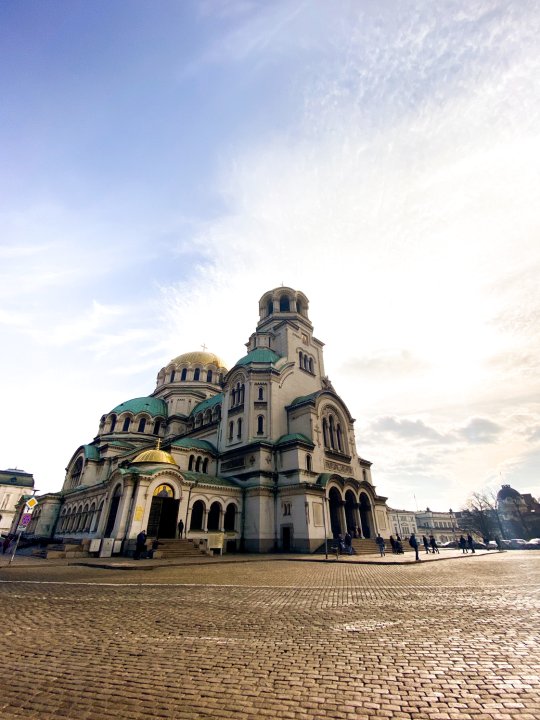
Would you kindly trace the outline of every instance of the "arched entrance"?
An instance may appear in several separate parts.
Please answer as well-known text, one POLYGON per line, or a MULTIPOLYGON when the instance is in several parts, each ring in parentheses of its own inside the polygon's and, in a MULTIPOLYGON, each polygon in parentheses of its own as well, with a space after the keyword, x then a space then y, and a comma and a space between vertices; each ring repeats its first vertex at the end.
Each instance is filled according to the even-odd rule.
POLYGON ((114 491, 110 506, 109 513, 105 530, 104 537, 111 537, 116 520, 117 513, 120 500, 121 496, 121 486, 118 484, 114 491))
POLYGON ((360 506, 359 506, 361 521, 363 536, 367 538, 373 537, 374 533, 373 532, 372 519, 371 504, 368 497, 365 493, 361 493, 360 498, 360 506))
POLYGON ((354 537, 354 531, 357 525, 357 519, 355 514, 356 500, 354 494, 351 490, 347 490, 345 497, 345 507, 346 523, 347 529, 354 537))
POLYGON ((216 501, 211 504, 208 516, 207 530, 211 531, 218 531, 220 530, 221 504, 216 501))
POLYGON ((150 537, 163 538, 175 538, 178 513, 180 500, 174 498, 174 490, 170 485, 162 484, 155 489, 150 510, 147 528, 147 534, 150 537))
POLYGON ((342 500, 339 491, 335 487, 330 489, 328 497, 329 499, 330 521, 331 525, 332 536, 336 537, 344 532, 341 526, 341 510, 342 500))
POLYGON ((202 500, 197 500, 193 505, 191 515, 190 530, 203 530, 203 522, 204 518, 205 506, 202 500))

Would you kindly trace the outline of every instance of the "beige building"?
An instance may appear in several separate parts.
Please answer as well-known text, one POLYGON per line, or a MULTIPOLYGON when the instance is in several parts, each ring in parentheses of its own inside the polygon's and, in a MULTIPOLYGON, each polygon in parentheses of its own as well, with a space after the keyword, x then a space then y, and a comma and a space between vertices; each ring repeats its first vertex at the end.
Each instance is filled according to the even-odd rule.
POLYGON ((451 510, 447 512, 441 512, 431 511, 428 507, 426 510, 415 513, 418 532, 420 536, 424 535, 428 536, 433 535, 438 544, 441 544, 459 539, 462 532, 458 528, 455 516, 451 510))
POLYGON ((7 469, 0 472, 0 533, 6 535, 11 531, 17 508, 20 499, 24 496, 32 496, 34 487, 34 479, 31 473, 16 469, 7 469))
POLYGON ((229 370, 218 356, 208 352, 191 352, 176 357, 158 372, 156 388, 150 396, 125 401, 102 416, 95 439, 79 447, 70 459, 62 490, 41 497, 32 519, 29 534, 88 542, 95 539, 92 547, 104 552, 131 552, 138 532, 146 528, 149 537, 176 538, 180 522, 185 537, 197 542, 218 537, 224 551, 245 550, 257 552, 282 551, 314 552, 328 539, 354 528, 364 538, 389 535, 385 499, 376 493, 371 474, 371 463, 358 455, 353 418, 324 372, 323 343, 313 335, 308 298, 301 292, 283 287, 266 292, 259 301, 259 322, 246 344, 247 350, 229 370))
POLYGON ((413 533, 418 534, 415 513, 412 511, 388 508, 388 513, 390 532, 394 537, 399 536, 402 540, 406 540, 413 533))

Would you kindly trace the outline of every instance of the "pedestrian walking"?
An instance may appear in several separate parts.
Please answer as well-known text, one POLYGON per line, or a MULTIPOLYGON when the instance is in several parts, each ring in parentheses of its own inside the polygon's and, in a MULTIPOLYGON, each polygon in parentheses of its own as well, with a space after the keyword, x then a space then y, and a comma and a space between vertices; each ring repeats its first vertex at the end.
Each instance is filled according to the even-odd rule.
POLYGON ((392 552, 394 554, 396 554, 396 541, 393 536, 394 535, 390 535, 389 541, 391 546, 392 552))
POLYGON ((180 519, 178 523, 178 537, 181 538, 183 537, 184 525, 184 523, 182 519, 180 519))
POLYGON ((351 535, 347 530, 344 540, 345 550, 347 554, 352 555, 352 539, 351 535))
POLYGON ((502 551, 502 543, 500 538, 498 537, 500 536, 496 536, 495 539, 495 541, 498 551, 502 551))
POLYGON ((417 539, 414 533, 412 533, 409 539, 409 545, 414 549, 415 553, 415 559, 417 562, 421 560, 419 556, 419 547, 417 539))
POLYGON ((431 547, 432 551, 433 554, 438 553, 436 554, 440 554, 439 548, 438 548, 436 540, 433 534, 431 534, 429 539, 429 543, 431 547))
POLYGON ((422 540, 425 550, 426 554, 429 554, 430 551, 429 546, 429 542, 427 537, 424 535, 422 536, 422 540))
POLYGON ((381 557, 385 556, 385 544, 384 539, 380 536, 382 535, 378 534, 375 540, 380 552, 381 557))
POLYGON ((473 538, 471 534, 468 534, 467 539, 467 545, 473 554, 475 553, 474 545, 474 541, 473 538))
POLYGON ((468 552, 467 547, 467 542, 464 536, 462 535, 461 534, 459 541, 459 546, 464 554, 468 552))
POLYGON ((140 559, 143 554, 146 554, 146 540, 147 538, 145 530, 143 530, 137 535, 136 542, 136 546, 135 550, 134 559, 140 559))

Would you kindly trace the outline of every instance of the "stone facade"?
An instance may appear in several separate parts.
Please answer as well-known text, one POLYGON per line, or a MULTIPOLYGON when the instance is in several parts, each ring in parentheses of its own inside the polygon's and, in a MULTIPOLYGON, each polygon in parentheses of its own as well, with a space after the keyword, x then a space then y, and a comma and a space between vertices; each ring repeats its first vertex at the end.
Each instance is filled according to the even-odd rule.
POLYGON ((20 500, 23 496, 32 496, 34 487, 34 479, 31 473, 16 469, 7 469, 0 472, 0 533, 6 535, 12 531, 12 526, 16 517, 18 518, 17 508, 20 500))
POLYGON ((197 542, 207 539, 210 533, 221 533, 225 550, 314 552, 328 538, 355 528, 362 537, 390 534, 384 497, 378 496, 372 482, 371 463, 357 454, 353 417, 325 374, 322 342, 315 338, 308 313, 309 303, 305 294, 283 286, 265 293, 259 303, 259 323, 246 345, 247 351, 229 371, 219 357, 206 351, 182 354, 159 371, 155 390, 150 396, 126 401, 102 417, 95 440, 78 448, 69 462, 62 491, 41 497, 28 532, 37 536, 84 540, 109 538, 117 551, 130 552, 137 534, 144 528, 150 537, 171 538, 178 535, 178 523, 182 520, 184 536, 197 542))

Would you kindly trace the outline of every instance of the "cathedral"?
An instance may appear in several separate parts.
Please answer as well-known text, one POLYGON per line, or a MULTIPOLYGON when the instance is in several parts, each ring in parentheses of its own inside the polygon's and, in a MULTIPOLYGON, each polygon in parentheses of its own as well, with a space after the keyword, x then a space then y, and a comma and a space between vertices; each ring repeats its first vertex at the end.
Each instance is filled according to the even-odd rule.
POLYGON ((388 538, 386 498, 377 495, 371 477, 371 463, 357 454, 353 419, 343 400, 337 395, 324 371, 323 343, 314 337, 307 298, 302 292, 282 287, 266 292, 259 301, 259 321, 246 346, 248 350, 229 370, 218 356, 210 352, 188 352, 173 359, 158 372, 155 390, 148 396, 125 400, 101 417, 96 438, 78 447, 69 462, 62 490, 39 497, 27 535, 79 543, 102 556, 133 553, 137 536, 144 528, 149 539, 190 541, 212 552, 316 552, 328 540, 352 530, 359 538, 373 538, 379 532, 388 538))

